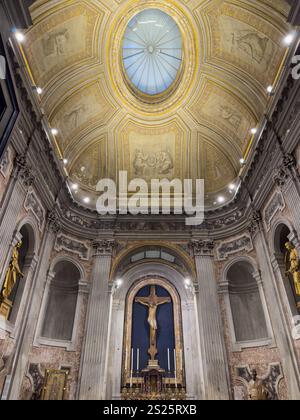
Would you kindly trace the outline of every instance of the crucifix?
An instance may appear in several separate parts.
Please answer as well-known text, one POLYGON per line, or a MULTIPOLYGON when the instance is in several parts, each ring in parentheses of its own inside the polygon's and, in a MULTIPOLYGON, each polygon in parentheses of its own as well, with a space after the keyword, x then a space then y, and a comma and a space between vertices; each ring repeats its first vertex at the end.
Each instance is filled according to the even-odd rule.
POLYGON ((148 322, 150 326, 150 348, 147 350, 151 358, 150 360, 154 362, 156 354, 158 353, 157 348, 157 326, 156 313, 158 306, 167 303, 171 302, 171 297, 158 297, 156 294, 156 290, 155 285, 151 285, 150 295, 147 297, 139 297, 135 298, 135 302, 139 303, 149 308, 148 318, 148 322))

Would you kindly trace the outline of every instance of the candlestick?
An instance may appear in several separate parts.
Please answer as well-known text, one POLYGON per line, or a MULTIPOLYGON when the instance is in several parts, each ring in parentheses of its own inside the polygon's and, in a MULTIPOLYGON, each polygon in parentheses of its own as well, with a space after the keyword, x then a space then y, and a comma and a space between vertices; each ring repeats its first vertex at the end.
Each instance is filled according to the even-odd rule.
POLYGON ((167 349, 168 355, 168 372, 170 372, 171 371, 170 366, 170 349, 169 348, 167 349))
POLYGON ((139 356, 140 358, 139 353, 139 348, 137 348, 137 372, 139 372, 139 356))

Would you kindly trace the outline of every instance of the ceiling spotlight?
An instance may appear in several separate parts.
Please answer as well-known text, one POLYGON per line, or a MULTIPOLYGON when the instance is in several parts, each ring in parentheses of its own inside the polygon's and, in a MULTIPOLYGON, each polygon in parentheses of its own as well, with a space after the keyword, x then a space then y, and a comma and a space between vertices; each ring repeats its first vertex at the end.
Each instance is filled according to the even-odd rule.
POLYGON ((72 184, 71 187, 71 189, 75 191, 76 190, 78 189, 78 184, 72 184))
POLYGON ((258 131, 257 128, 253 128, 252 127, 251 132, 254 136, 257 132, 258 131))
POLYGON ((220 204, 225 202, 225 198, 223 196, 219 196, 217 200, 219 202, 217 203, 221 203, 220 204))
POLYGON ((243 165, 245 164, 245 159, 243 158, 240 159, 240 164, 243 165))
POLYGON ((38 95, 41 95, 43 93, 43 89, 39 87, 36 87, 36 91, 38 95))
POLYGON ((64 165, 67 165, 68 163, 68 159, 64 158, 63 161, 64 165))
POLYGON ((25 37, 20 31, 16 31, 15 34, 15 36, 18 42, 22 43, 25 39, 25 37))
POLYGON ((295 36, 295 35, 291 33, 292 34, 288 34, 284 39, 284 41, 285 45, 290 46, 294 40, 295 36))
POLYGON ((235 185, 234 184, 230 184, 229 187, 230 190, 234 190, 235 189, 235 185))
POLYGON ((51 129, 51 133, 55 136, 58 134, 58 130, 56 128, 52 128, 54 129, 51 129))
POLYGON ((267 87, 267 91, 270 95, 273 91, 273 85, 272 87, 271 85, 267 87))
POLYGON ((89 197, 85 197, 83 200, 83 201, 85 204, 89 204, 90 202, 90 198, 89 197))

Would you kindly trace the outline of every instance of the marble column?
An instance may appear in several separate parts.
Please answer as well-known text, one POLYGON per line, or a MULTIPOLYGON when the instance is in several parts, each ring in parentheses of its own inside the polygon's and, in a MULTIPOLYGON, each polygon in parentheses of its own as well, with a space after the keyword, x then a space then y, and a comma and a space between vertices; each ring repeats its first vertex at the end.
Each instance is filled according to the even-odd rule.
POLYGON ((1 244, 0 251, 0 265, 1 269, 0 278, 0 286, 2 286, 9 263, 10 259, 9 247, 10 248, 13 238, 15 234, 17 219, 21 211, 28 189, 32 185, 34 178, 31 170, 27 165, 24 156, 19 156, 16 160, 14 169, 11 180, 2 204, 0 215, 0 240, 1 244))
POLYGON ((195 258, 198 287, 197 294, 197 301, 201 344, 203 359, 203 365, 204 399, 215 400, 226 400, 230 399, 228 364, 223 331, 218 294, 217 284, 215 276, 213 250, 215 245, 210 241, 192 241, 195 258))
POLYGON ((109 279, 114 241, 105 239, 93 242, 94 252, 93 271, 92 271, 90 292, 86 324, 85 341, 81 364, 81 372, 79 382, 79 387, 78 398, 81 400, 103 400, 106 396, 106 382, 108 358, 108 352, 109 334, 112 302, 111 295, 111 291, 109 287, 109 279))
POLYGON ((59 223, 55 212, 51 212, 48 216, 47 226, 45 230, 40 248, 37 265, 33 277, 31 287, 26 300, 26 305, 22 319, 22 323, 18 327, 19 332, 14 350, 12 367, 11 372, 11 379, 7 399, 12 400, 18 399, 22 383, 26 370, 29 355, 31 350, 42 300, 44 290, 47 278, 47 274, 49 267, 51 255, 56 235, 59 230, 59 223))
POLYGON ((300 399, 300 375, 299 366, 296 349, 295 349, 291 333, 290 324, 287 320, 279 290, 276 277, 272 266, 271 259, 260 214, 256 213, 253 216, 253 220, 250 228, 256 253, 262 276, 266 299, 268 306, 273 328, 274 335, 278 348, 285 378, 288 388, 289 398, 293 400, 300 399))

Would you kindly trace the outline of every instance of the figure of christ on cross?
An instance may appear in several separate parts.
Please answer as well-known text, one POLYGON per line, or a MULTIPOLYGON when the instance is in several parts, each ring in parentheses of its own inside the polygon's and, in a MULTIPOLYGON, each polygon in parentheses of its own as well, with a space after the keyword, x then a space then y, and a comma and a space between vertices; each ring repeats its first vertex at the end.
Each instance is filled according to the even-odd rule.
POLYGON ((171 303, 171 298, 167 297, 158 297, 156 294, 156 290, 155 285, 151 285, 150 295, 147 297, 139 297, 135 298, 135 302, 139 303, 149 308, 148 317, 148 322, 150 326, 150 348, 147 350, 151 358, 150 360, 155 360, 155 356, 157 355, 157 325, 156 314, 158 306, 167 303, 171 303))

